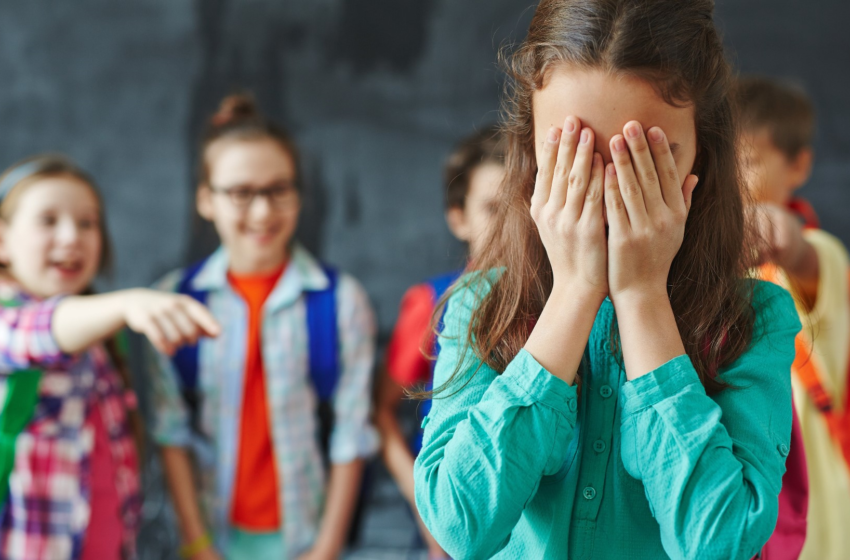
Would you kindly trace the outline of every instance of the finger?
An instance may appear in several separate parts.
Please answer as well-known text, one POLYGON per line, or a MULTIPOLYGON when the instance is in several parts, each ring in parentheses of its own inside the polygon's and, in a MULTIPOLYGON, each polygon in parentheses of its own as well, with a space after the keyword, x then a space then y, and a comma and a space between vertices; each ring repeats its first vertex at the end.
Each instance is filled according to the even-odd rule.
POLYGON ((668 208, 676 210, 686 206, 683 196, 683 188, 667 137, 661 128, 653 127, 648 131, 647 136, 660 183, 663 199, 668 208))
POLYGON ((537 162, 538 168, 534 192, 532 196, 532 204, 537 204, 542 205, 548 202, 552 183, 552 177, 556 161, 558 150, 558 145, 561 135, 561 131, 553 126, 549 131, 545 140, 544 139, 541 155, 537 162))
POLYGON ((156 325, 163 334, 169 344, 173 346, 181 345, 182 341, 182 337, 178 329, 167 315, 161 314, 152 317, 152 319, 156 325))
POLYGON ((590 180, 585 197, 584 208, 582 215, 586 214, 591 215, 597 214, 604 218, 603 208, 605 172, 605 166, 601 154, 594 153, 590 180))
POLYGON ((689 215, 692 203, 693 194, 699 182, 699 178, 695 175, 689 175, 686 179, 682 188, 683 200, 687 212, 689 215))
POLYGON ((165 335, 156 323, 156 322, 151 319, 147 319, 142 321, 139 326, 138 331, 145 335, 158 352, 168 355, 172 355, 174 350, 172 346, 168 341, 165 335))
MULTIPOLYGON (((637 226, 648 221, 647 212, 641 188, 633 167, 627 144, 623 136, 618 134, 611 139, 610 146, 616 174, 618 193, 623 201, 630 225, 637 226)), ((606 189, 606 197, 609 190, 606 189)))
POLYGON ((201 329, 191 318, 183 307, 179 307, 167 313, 168 317, 178 330, 182 338, 182 342, 191 345, 195 344, 201 333, 201 329))
POLYGON ((557 209, 565 205, 570 185, 571 174, 574 167, 580 140, 584 132, 581 128, 581 123, 577 118, 570 116, 565 121, 561 136, 556 163, 554 171, 549 202, 557 209))
POLYGON ((222 329, 218 322, 207 307, 193 299, 189 298, 184 303, 184 307, 190 317, 203 331, 207 336, 216 337, 221 333, 222 329))
POLYGON ((641 189, 647 212, 653 212, 659 209, 664 203, 656 163, 654 159, 642 127, 637 121, 630 121, 624 128, 625 137, 628 144, 635 174, 641 189))
MULTIPOLYGON (((594 155, 594 135, 592 129, 585 128, 580 133, 579 142, 567 182, 565 208, 570 219, 576 220, 581 216, 592 171, 594 155)), ((553 204, 556 201, 552 196, 553 204)))
POLYGON ((619 183, 615 166, 612 162, 606 166, 604 181, 604 195, 606 212, 610 231, 615 232, 623 232, 628 231, 630 227, 629 218, 624 201, 621 195, 619 183))

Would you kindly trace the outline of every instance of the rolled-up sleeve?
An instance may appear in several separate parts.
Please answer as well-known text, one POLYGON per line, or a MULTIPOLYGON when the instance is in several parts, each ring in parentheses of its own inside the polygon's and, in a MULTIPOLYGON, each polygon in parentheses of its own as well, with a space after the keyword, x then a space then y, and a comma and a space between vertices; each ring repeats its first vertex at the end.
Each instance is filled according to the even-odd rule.
POLYGON ((753 340, 747 352, 719 375, 733 387, 709 398, 688 356, 680 356, 642 377, 625 384, 620 394, 622 459, 629 474, 643 483, 650 507, 660 527, 663 547, 672 558, 750 559, 756 555, 772 534, 778 516, 778 496, 789 450, 792 419, 790 369, 794 356, 794 338, 801 327, 789 294, 775 285, 759 284, 754 301, 756 312, 753 340))
POLYGON ((372 387, 376 348, 376 319, 365 290, 350 276, 342 274, 337 288, 338 330, 340 339, 342 370, 333 401, 335 417, 330 444, 330 460, 336 464, 345 464, 360 458, 366 458, 375 454, 379 446, 378 434, 371 421, 372 387))
POLYGON ((525 507, 537 492, 542 478, 557 473, 561 467, 574 431, 577 413, 577 389, 550 374, 528 352, 521 351, 500 375, 476 358, 471 350, 465 350, 466 333, 476 298, 472 286, 455 293, 449 302, 444 330, 440 338, 441 349, 436 368, 434 386, 439 388, 453 376, 457 376, 444 395, 438 395, 425 422, 424 445, 415 465, 416 503, 423 521, 438 541, 453 558, 488 558, 504 548, 525 507))
POLYGON ((52 332, 52 322, 56 308, 63 298, 55 297, 41 302, 29 302, 19 306, 7 307, 0 307, 0 374, 7 375, 19 370, 33 368, 59 368, 73 361, 73 357, 61 351, 52 332))

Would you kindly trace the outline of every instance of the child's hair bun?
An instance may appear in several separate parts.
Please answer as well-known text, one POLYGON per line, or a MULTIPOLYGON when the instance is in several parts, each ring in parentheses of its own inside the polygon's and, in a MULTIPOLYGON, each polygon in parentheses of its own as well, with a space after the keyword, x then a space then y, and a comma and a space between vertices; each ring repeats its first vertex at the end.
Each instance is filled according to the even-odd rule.
POLYGON ((235 123, 247 121, 258 120, 260 116, 256 101, 252 95, 244 93, 232 94, 224 98, 220 104, 218 110, 211 119, 211 124, 215 127, 224 127, 235 123))

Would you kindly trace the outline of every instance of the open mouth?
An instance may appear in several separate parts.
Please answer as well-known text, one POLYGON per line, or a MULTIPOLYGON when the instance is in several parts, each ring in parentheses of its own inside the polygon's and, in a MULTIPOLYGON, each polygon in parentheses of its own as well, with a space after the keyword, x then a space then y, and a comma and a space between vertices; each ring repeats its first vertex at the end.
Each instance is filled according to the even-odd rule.
POLYGON ((51 261, 48 266, 57 271, 62 277, 73 277, 78 275, 84 270, 84 264, 82 260, 78 259, 73 259, 71 260, 51 261))

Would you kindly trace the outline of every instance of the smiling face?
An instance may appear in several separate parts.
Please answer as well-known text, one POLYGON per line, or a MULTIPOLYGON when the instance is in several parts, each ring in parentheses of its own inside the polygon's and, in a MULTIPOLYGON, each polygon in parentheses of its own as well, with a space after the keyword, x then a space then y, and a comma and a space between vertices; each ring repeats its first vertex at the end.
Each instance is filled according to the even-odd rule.
POLYGON ((268 196, 255 196, 247 206, 241 207, 234 198, 222 191, 242 191, 262 189, 278 189, 294 185, 297 179, 294 159, 277 142, 269 138, 240 139, 236 138, 223 138, 212 143, 207 149, 205 156, 208 163, 208 184, 202 185, 198 192, 197 203, 199 214, 213 222, 229 254, 231 271, 246 274, 270 271, 282 265, 288 257, 287 250, 296 228, 300 206, 300 197, 297 193, 281 202, 273 203, 268 196))
POLYGON ((637 120, 646 131, 655 126, 660 127, 667 135, 680 177, 684 180, 692 170, 697 152, 697 141, 693 107, 675 107, 667 103, 648 82, 638 78, 621 74, 613 74, 600 70, 577 69, 566 64, 560 64, 552 69, 546 76, 542 87, 533 94, 533 114, 536 154, 539 159, 549 129, 553 127, 562 128, 567 117, 574 116, 581 120, 582 126, 591 128, 595 134, 595 150, 601 154, 606 164, 612 161, 609 145, 611 138, 618 134, 623 134, 623 127, 628 121, 637 120))
POLYGON ((97 273, 101 258, 103 243, 100 220, 100 202, 90 185, 75 177, 61 175, 36 180, 33 184, 16 186, 22 190, 16 197, 8 219, 2 222, 2 235, 0 239, 0 258, 13 278, 28 292, 38 297, 45 298, 61 294, 79 294, 88 287, 97 273))

